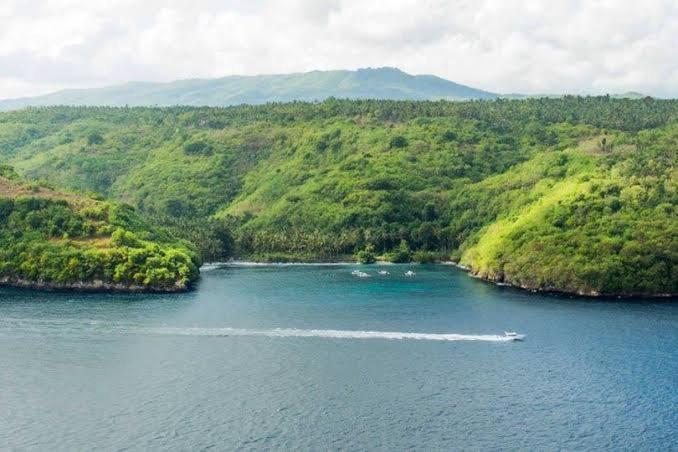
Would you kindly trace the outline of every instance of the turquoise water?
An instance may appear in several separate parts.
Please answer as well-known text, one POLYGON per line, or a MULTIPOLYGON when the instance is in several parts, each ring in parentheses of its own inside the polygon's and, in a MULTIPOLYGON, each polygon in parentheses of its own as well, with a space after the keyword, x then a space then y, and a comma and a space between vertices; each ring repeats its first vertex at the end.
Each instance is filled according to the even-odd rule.
POLYGON ((208 268, 195 292, 176 295, 114 295, 52 294, 0 289, 0 448, 51 450, 114 450, 291 449, 295 450, 358 449, 547 449, 669 450, 678 448, 678 301, 599 301, 532 294, 485 284, 447 266, 399 266, 359 267, 371 275, 363 279, 350 273, 356 266, 261 266, 208 268), (498 336, 506 329, 528 334, 525 342, 504 342, 498 336), (417 273, 412 278, 402 275, 410 267, 417 273), (377 275, 379 269, 388 269, 391 275, 377 275))

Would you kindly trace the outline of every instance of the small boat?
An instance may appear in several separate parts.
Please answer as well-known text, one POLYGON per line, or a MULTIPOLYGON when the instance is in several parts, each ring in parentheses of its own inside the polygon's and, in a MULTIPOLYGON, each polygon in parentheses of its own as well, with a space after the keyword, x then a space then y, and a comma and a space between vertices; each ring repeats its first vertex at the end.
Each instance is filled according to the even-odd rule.
POLYGON ((350 273, 353 275, 362 278, 370 277, 370 275, 368 273, 360 271, 361 270, 354 270, 350 273))
POLYGON ((512 331, 504 331, 505 337, 515 341, 520 341, 524 340, 525 336, 526 335, 520 334, 516 333, 518 332, 512 331))
POLYGON ((410 277, 415 276, 415 272, 414 272, 410 270, 409 270, 403 274, 406 274, 404 275, 410 277))
POLYGON ((389 275, 390 273, 388 271, 384 270, 381 270, 377 273, 380 275, 389 275))

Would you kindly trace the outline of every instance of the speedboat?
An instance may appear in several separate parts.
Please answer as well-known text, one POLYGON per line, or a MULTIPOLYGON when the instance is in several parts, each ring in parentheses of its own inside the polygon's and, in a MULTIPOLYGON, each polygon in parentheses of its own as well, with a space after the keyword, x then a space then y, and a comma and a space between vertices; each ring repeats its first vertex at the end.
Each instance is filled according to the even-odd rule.
POLYGON ((410 270, 409 270, 403 274, 406 274, 404 275, 410 277, 415 276, 415 272, 414 272, 410 270))
POLYGON ((526 335, 520 334, 516 333, 518 332, 512 331, 504 331, 505 337, 515 341, 520 341, 524 340, 525 336, 526 335))

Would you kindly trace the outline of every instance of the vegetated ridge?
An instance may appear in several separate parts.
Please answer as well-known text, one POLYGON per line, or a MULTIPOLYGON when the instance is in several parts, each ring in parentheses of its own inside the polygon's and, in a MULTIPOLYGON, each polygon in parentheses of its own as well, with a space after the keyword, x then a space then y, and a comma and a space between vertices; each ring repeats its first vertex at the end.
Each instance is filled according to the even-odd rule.
POLYGON ((89 108, 49 107, 0 114, 0 159, 13 165, 24 177, 83 192, 89 191, 131 204, 141 217, 193 242, 207 261, 232 257, 260 260, 339 260, 355 254, 366 263, 380 256, 392 261, 425 261, 453 259, 479 277, 534 290, 550 290, 590 295, 669 295, 678 293, 678 236, 675 207, 677 203, 678 100, 567 96, 555 99, 500 100, 465 102, 330 100, 320 103, 293 103, 221 108, 89 108))
POLYGON ((186 290, 197 277, 199 261, 197 254, 191 245, 168 235, 144 223, 128 206, 95 200, 78 195, 59 192, 40 184, 23 182, 8 166, 0 166, 0 286, 10 286, 52 290, 71 289, 86 291, 155 291, 172 292, 186 290))

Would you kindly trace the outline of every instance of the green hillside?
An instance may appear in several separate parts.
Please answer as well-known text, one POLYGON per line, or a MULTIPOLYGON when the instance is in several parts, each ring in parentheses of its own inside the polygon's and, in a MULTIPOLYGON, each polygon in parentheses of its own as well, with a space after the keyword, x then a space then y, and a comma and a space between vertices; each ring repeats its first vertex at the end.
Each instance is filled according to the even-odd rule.
POLYGON ((197 266, 199 262, 192 246, 145 224, 130 207, 114 203, 102 202, 76 195, 58 192, 44 185, 23 183, 9 166, 0 166, 0 285, 50 289, 104 290, 133 291, 183 291, 198 275, 197 266))
POLYGON ((365 248, 392 260, 455 259, 478 276, 527 288, 592 294, 647 295, 678 293, 675 166, 678 146, 678 100, 640 100, 568 96, 556 99, 501 100, 480 102, 348 101, 332 99, 322 103, 295 103, 223 108, 39 108, 0 114, 0 159, 13 164, 23 176, 73 190, 96 193, 132 204, 145 219, 196 243, 205 260, 222 259, 231 256, 262 260, 342 260, 365 248))
POLYGON ((455 83, 432 75, 411 75, 394 68, 378 68, 353 71, 342 70, 273 75, 245 76, 230 76, 217 79, 201 79, 183 80, 165 83, 136 82, 102 88, 67 90, 30 98, 0 100, 0 111, 33 106, 64 105, 87 106, 167 106, 182 105, 205 106, 224 106, 244 104, 263 104, 271 102, 310 101, 321 101, 330 97, 359 99, 428 100, 445 99, 449 100, 486 99, 496 98, 495 94, 455 83))

